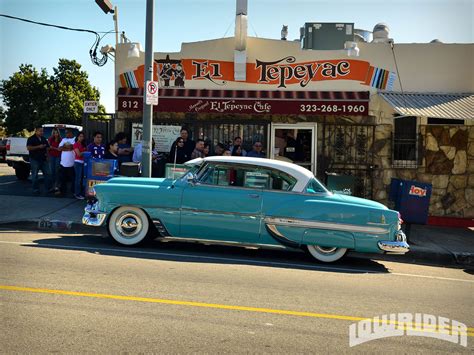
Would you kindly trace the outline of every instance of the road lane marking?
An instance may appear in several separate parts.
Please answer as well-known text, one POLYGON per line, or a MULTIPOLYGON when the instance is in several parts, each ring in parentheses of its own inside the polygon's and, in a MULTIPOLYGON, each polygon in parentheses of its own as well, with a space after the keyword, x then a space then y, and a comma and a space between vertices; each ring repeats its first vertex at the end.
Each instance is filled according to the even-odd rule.
POLYGON ((238 262, 266 266, 289 267, 296 267, 315 270, 336 271, 342 272, 359 273, 371 274, 380 276, 389 275, 406 277, 410 277, 459 282, 474 283, 474 279, 472 280, 435 276, 417 274, 390 272, 391 271, 384 272, 375 270, 351 268, 305 264, 282 262, 269 261, 249 259, 239 258, 223 257, 205 256, 189 254, 157 252, 120 248, 89 247, 53 244, 41 244, 29 242, 24 242, 4 241, 0 240, 0 243, 39 247, 40 248, 51 248, 71 250, 99 251, 104 252, 116 252, 124 254, 137 254, 163 256, 198 259, 205 260, 229 262, 238 262))
MULTIPOLYGON (((369 320, 374 322, 373 318, 319 313, 266 308, 220 304, 177 300, 142 297, 107 294, 49 289, 26 287, 7 285, 0 285, 0 290, 35 293, 51 294, 92 298, 153 303, 173 305, 184 306, 241 311, 263 313, 316 318, 337 320, 354 321, 369 320)), ((437 326, 431 324, 417 323, 411 323, 412 326, 427 328, 426 331, 449 331, 453 329, 449 326, 446 326, 441 329, 437 326)), ((468 327, 466 335, 474 337, 474 327, 468 327)), ((405 326, 406 324, 402 322, 388 320, 386 323, 405 326)))
POLYGON ((4 182, 0 183, 0 185, 6 185, 16 183, 16 181, 11 181, 9 182, 4 182))

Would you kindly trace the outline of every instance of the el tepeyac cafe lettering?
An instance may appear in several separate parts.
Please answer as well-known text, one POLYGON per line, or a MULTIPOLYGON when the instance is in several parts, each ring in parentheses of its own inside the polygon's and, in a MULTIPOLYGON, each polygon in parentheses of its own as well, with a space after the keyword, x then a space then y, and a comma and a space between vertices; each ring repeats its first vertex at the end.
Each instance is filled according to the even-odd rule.
POLYGON ((256 61, 256 68, 260 70, 260 74, 259 83, 267 83, 271 81, 278 81, 278 88, 282 87, 286 88, 287 83, 293 79, 296 79, 301 87, 307 86, 309 82, 313 80, 320 71, 322 77, 335 79, 346 76, 350 73, 350 63, 347 61, 340 61, 336 64, 329 62, 314 62, 303 64, 290 65, 296 61, 294 56, 290 56, 273 62, 256 61), (289 64, 280 64, 285 62, 289 64))

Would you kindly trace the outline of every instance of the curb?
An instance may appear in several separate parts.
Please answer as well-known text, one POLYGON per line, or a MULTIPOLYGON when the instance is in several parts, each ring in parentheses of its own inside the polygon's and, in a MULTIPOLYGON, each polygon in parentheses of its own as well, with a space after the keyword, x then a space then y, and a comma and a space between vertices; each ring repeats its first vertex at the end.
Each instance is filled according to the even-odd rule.
POLYGON ((0 227, 5 228, 17 228, 29 230, 46 231, 72 232, 77 233, 81 233, 88 234, 86 233, 97 234, 103 232, 100 228, 83 225, 83 224, 78 222, 61 220, 39 219, 34 219, 32 220, 14 221, 4 222, 0 223, 0 227))

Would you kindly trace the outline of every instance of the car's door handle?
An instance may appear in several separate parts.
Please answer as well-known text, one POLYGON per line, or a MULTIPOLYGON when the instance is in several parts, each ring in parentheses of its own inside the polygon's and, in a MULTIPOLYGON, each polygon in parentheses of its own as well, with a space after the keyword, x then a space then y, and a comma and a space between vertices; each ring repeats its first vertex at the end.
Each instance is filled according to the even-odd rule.
POLYGON ((248 197, 252 198, 256 198, 255 199, 260 197, 260 195, 258 194, 248 194, 248 197))

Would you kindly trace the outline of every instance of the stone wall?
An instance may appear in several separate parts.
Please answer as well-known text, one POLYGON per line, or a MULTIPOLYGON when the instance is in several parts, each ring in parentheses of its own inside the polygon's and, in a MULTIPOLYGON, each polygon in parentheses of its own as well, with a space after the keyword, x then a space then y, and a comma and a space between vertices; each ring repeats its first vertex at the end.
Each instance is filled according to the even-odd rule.
POLYGON ((391 161, 391 134, 394 127, 389 124, 377 125, 374 145, 375 155, 375 162, 378 167, 374 174, 374 199, 390 206, 388 195, 391 177, 430 183, 434 186, 430 202, 429 214, 433 216, 446 216, 468 218, 474 218, 474 126, 451 126, 423 125, 419 127, 422 138, 422 146, 420 150, 422 157, 421 164, 416 168, 392 168, 391 161))

